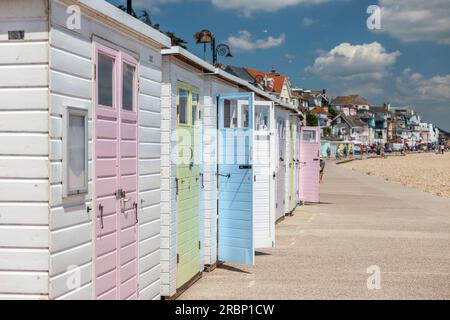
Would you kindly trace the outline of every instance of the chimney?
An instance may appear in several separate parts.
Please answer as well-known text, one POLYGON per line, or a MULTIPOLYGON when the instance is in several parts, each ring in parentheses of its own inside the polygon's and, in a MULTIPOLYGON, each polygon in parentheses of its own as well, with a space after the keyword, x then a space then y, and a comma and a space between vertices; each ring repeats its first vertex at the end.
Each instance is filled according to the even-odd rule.
POLYGON ((325 96, 327 92, 327 89, 323 89, 322 92, 325 96))
POLYGON ((272 74, 276 74, 276 68, 274 67, 272 67, 272 71, 271 72, 272 74))

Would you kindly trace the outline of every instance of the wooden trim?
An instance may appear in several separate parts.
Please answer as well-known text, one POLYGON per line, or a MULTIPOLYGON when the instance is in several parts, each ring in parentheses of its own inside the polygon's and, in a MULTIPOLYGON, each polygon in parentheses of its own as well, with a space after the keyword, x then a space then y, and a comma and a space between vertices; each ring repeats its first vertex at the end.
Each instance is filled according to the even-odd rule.
POLYGON ((161 297, 162 300, 177 300, 178 296, 179 297, 185 292, 194 284, 199 280, 202 278, 202 272, 199 272, 190 280, 177 290, 175 294, 173 296, 167 297, 161 297))

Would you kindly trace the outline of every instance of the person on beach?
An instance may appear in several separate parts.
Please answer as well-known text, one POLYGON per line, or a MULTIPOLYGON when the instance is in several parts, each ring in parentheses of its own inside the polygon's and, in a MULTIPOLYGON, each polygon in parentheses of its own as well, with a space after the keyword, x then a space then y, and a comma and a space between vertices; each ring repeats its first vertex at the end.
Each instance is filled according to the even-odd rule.
POLYGON ((326 163, 322 158, 320 161, 320 173, 319 180, 321 184, 323 180, 324 171, 326 163))
POLYGON ((327 155, 327 158, 330 159, 331 157, 331 150, 329 146, 326 151, 327 155))
POLYGON ((344 146, 343 150, 344 158, 347 158, 348 153, 347 146, 344 146))
POLYGON ((444 155, 445 155, 445 147, 443 143, 440 147, 441 151, 441 154, 444 155))

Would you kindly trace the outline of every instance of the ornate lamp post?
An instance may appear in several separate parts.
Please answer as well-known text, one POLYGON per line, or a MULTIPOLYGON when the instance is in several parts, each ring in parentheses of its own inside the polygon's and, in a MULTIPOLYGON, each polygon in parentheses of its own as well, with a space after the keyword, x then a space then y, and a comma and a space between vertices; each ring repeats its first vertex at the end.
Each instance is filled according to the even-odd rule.
POLYGON ((132 0, 127 0, 127 13, 131 15, 132 13, 132 9, 133 11, 132 6, 132 0))
POLYGON ((203 42, 204 48, 204 54, 206 57, 206 46, 209 42, 211 45, 212 57, 213 61, 213 65, 217 65, 217 61, 218 55, 226 57, 233 57, 231 53, 231 50, 229 46, 223 43, 216 46, 216 40, 212 32, 208 30, 203 30, 199 32, 198 32, 194 35, 194 39, 195 39, 197 44, 202 44, 203 42))

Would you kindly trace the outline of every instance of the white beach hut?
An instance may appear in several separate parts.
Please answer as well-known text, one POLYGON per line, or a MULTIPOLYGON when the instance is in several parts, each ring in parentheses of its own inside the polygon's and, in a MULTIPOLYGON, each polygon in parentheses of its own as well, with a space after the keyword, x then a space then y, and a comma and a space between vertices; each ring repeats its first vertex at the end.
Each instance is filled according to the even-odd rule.
POLYGON ((102 0, 1 0, 0 8, 0 298, 53 299, 156 299, 160 297, 160 133, 161 49, 170 46, 169 38, 102 0))

